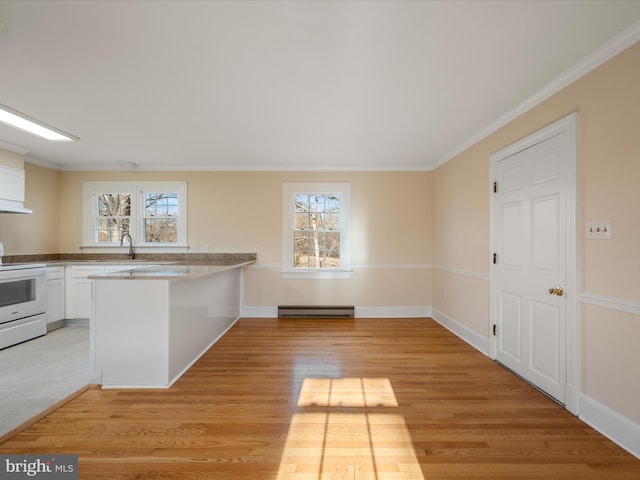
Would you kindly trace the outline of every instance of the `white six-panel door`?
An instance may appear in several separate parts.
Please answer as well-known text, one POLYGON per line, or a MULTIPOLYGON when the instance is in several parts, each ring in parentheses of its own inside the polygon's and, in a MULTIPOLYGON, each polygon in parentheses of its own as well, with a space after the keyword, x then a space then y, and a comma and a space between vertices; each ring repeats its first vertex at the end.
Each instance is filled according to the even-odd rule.
POLYGON ((493 294, 495 307, 496 337, 496 356, 497 360, 559 401, 565 403, 566 369, 566 328, 567 304, 564 290, 567 282, 567 236, 569 220, 567 210, 568 176, 565 132, 561 133, 500 160, 495 165, 496 190, 494 207, 495 223, 495 254, 493 294))

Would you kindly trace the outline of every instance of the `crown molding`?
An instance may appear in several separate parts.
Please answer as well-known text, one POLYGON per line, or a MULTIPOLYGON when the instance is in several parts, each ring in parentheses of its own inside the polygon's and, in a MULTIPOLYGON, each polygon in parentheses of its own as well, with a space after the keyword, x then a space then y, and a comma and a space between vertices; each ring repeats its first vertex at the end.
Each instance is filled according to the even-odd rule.
POLYGON ((60 170, 64 170, 62 165, 47 161, 28 156, 25 156, 24 160, 25 162, 41 166, 47 168, 60 171, 60 170))
POLYGON ((403 166, 377 167, 337 167, 333 166, 321 167, 303 167, 291 165, 287 166, 252 166, 248 165, 230 166, 223 166, 210 164, 170 166, 164 165, 138 165, 134 168, 127 169, 117 165, 117 163, 109 164, 86 164, 80 165, 58 164, 29 157, 24 161, 60 171, 93 172, 124 171, 169 172, 292 172, 407 172, 424 172, 431 171, 432 167, 424 166, 403 166))
POLYGON ((7 142, 0 140, 0 149, 8 150, 21 155, 25 155, 29 153, 29 150, 23 147, 7 142))
POLYGON ((432 165, 432 169, 435 169, 452 159, 499 129, 536 106, 604 63, 640 41, 640 20, 576 64, 568 70, 554 79, 538 92, 512 110, 503 115, 458 146, 432 165))

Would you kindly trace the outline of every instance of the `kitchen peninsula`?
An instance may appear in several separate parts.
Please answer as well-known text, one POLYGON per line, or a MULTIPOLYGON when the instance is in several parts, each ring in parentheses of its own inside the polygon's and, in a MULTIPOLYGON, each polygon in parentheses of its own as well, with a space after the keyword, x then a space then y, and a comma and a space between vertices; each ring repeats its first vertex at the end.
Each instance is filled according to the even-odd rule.
POLYGON ((92 350, 95 354, 95 367, 103 388, 165 388, 171 385, 214 343, 233 325, 240 315, 241 277, 242 267, 255 261, 251 260, 225 265, 198 265, 168 264, 89 276, 94 282, 94 307, 91 336, 92 350))

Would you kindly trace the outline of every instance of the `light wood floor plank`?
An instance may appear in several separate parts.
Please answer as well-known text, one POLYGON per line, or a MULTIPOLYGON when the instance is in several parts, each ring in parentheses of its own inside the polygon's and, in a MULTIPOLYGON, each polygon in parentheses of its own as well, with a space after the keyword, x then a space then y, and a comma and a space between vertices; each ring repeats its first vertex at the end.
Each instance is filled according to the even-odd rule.
POLYGON ((640 478, 640 461, 568 413, 565 409, 478 352, 430 319, 283 320, 267 319, 242 319, 221 339, 169 390, 89 390, 0 445, 0 453, 74 453, 79 455, 79 478, 92 480, 127 479, 314 480, 335 479, 364 480, 546 479, 621 480, 640 478))

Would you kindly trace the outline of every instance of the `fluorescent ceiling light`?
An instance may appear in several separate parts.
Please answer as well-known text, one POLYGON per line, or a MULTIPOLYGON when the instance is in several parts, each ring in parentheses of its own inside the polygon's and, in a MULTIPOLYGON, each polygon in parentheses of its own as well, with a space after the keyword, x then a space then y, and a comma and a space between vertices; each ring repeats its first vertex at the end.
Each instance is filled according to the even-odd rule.
POLYGON ((0 104, 0 122, 46 139, 51 141, 60 142, 72 142, 78 139, 68 134, 57 131, 34 120, 10 108, 0 104))

